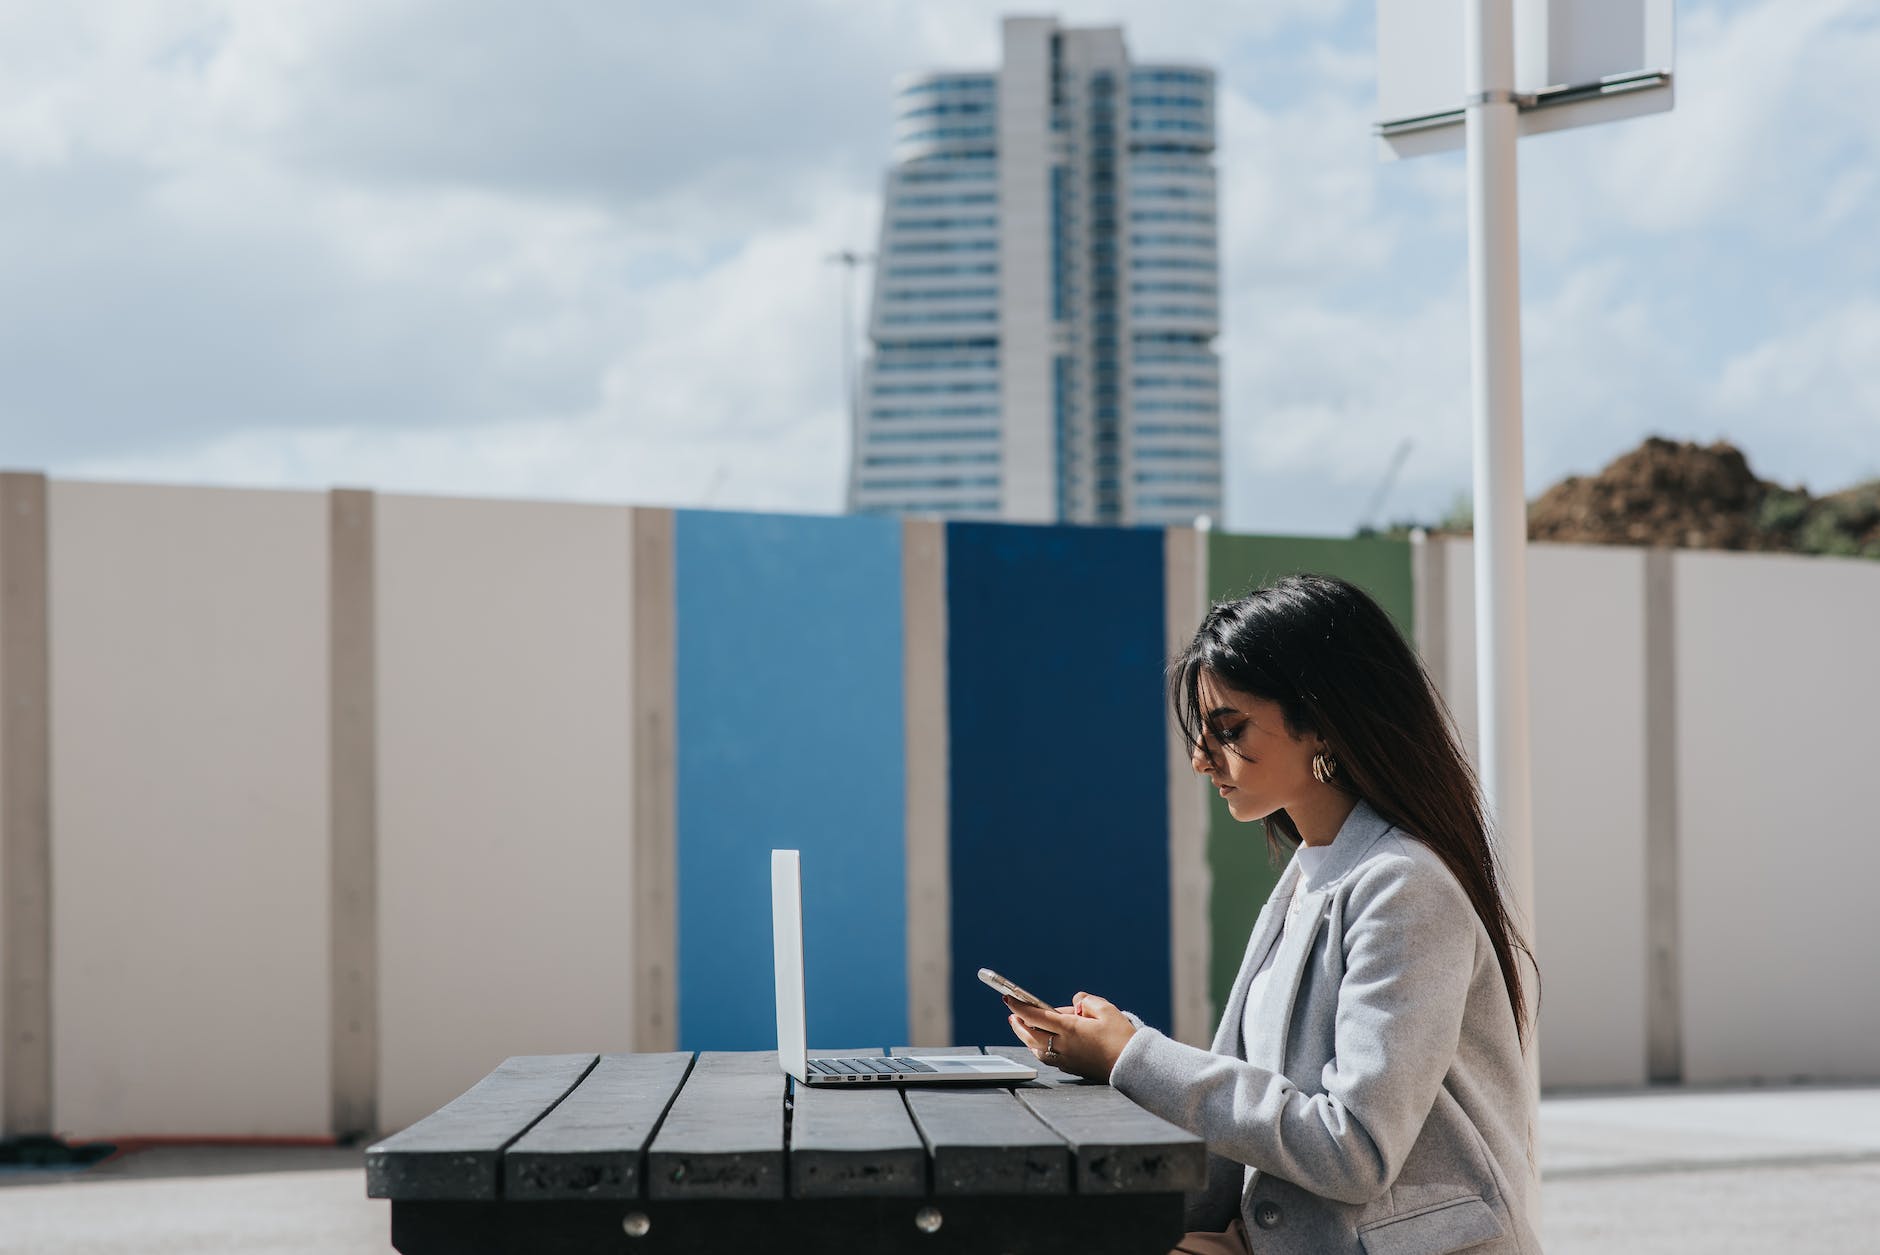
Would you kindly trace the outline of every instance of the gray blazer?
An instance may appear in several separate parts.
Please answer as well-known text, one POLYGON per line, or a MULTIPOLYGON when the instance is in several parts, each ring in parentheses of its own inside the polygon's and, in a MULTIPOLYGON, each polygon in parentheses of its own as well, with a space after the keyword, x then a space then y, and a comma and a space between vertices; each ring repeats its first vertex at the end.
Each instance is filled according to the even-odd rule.
POLYGON ((1276 954, 1258 1008, 1260 1031, 1248 1042, 1241 1033, 1249 983, 1278 937, 1300 871, 1289 865, 1258 918, 1210 1052, 1180 1043, 1149 1027, 1139 1027, 1115 1064, 1111 1084, 1139 1105, 1205 1138, 1210 1149, 1207 1185, 1188 1200, 1189 1228, 1224 1230, 1237 1209, 1257 1255, 1351 1252, 1366 1255, 1433 1255, 1453 1251, 1537 1255, 1541 1248, 1528 1218, 1538 1187, 1532 1152, 1535 1106, 1504 983, 1490 940, 1458 882, 1429 848, 1393 827, 1361 800, 1338 832, 1316 889, 1306 895, 1276 954))

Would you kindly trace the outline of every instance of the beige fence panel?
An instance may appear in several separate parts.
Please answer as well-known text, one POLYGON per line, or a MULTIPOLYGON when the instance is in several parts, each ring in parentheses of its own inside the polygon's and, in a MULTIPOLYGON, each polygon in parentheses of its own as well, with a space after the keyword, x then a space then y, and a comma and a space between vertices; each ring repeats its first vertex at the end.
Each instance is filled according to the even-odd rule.
POLYGON ((1676 554, 1679 837, 1683 963, 1684 1077, 1689 1082, 1880 1078, 1880 1000, 1874 966, 1880 951, 1880 828, 1872 801, 1879 751, 1880 671, 1873 652, 1880 626, 1880 564, 1866 560, 1691 552, 1676 554))
MULTIPOLYGON (((1645 820, 1646 816, 1644 550, 1537 543, 1529 549, 1529 587, 1537 950, 1541 964, 1540 1067, 1545 1086, 1609 1086, 1644 1082, 1646 1052, 1645 820)), ((1443 540, 1448 646, 1443 662, 1446 693, 1471 754, 1477 749, 1472 542, 1443 540)))
POLYGON ((54 1115, 58 1131, 79 1135, 316 1135, 329 1128, 326 495, 53 482, 48 507, 51 721, 54 1115))
POLYGON ((381 1052, 380 1117, 385 1128, 407 1124, 455 1096, 509 1054, 633 1049, 632 516, 627 508, 383 496, 377 500, 377 559, 381 1052))

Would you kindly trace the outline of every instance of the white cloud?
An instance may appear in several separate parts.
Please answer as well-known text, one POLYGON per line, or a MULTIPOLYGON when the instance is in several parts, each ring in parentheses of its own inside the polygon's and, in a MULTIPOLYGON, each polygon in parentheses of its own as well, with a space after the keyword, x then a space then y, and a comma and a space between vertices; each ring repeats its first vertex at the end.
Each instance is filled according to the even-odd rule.
POLYGON ((1860 209, 1880 210, 1871 173, 1880 148, 1871 120, 1880 107, 1880 11, 1864 0, 1762 0, 1741 6, 1680 5, 1674 108, 1668 113, 1550 136, 1523 144, 1524 212, 1535 253, 1568 261, 1587 248, 1624 237, 1697 237, 1700 243, 1724 231, 1738 243, 1781 246, 1804 234, 1834 227, 1860 209))
MULTIPOLYGON (((434 239, 410 247, 431 257, 417 272, 434 276, 462 267, 453 289, 466 301, 499 296, 510 313, 538 307, 545 322, 495 319, 477 346, 497 360, 462 367, 485 370, 484 388, 510 400, 519 417, 409 425, 364 423, 339 415, 329 422, 242 426, 181 445, 75 459, 54 469, 78 477, 179 479, 288 486, 346 482, 440 492, 507 493, 827 511, 840 508, 846 428, 840 390, 839 277, 823 258, 841 223, 869 211, 840 193, 828 196, 819 217, 766 232, 706 271, 619 292, 608 287, 630 246, 583 216, 528 220, 532 227, 554 228, 552 245, 503 231, 510 206, 467 204, 438 224, 434 239), (526 386, 538 375, 586 380, 562 405, 541 406, 544 389, 526 386)), ((406 224, 378 215, 354 243, 374 265, 403 259, 406 224)))
MULTIPOLYGON (((995 63, 1001 7, 986 0, 686 7, 547 4, 528 23, 492 0, 358 4, 93 1, 0 7, 0 427, 13 462, 66 474, 488 492, 824 510, 837 507, 844 457, 833 249, 872 243, 893 75, 934 65, 995 63)), ((1826 482, 1850 470, 1845 445, 1873 445, 1873 376, 1862 352, 1880 269, 1879 136, 1880 17, 1854 0, 1764 0, 1739 6, 1683 5, 1675 112, 1523 144, 1530 486, 1596 467, 1652 432, 1738 439, 1762 473, 1826 482)), ((1160 6, 1068 0, 1056 10, 1074 24, 1121 22, 1138 58, 1208 61, 1219 68, 1230 524, 1276 530, 1349 528, 1403 437, 1416 443, 1383 513, 1439 513, 1470 482, 1462 167, 1453 157, 1380 165, 1371 141, 1372 69, 1362 5, 1293 0, 1240 8, 1187 1, 1160 6)))
MULTIPOLYGON (((1763 1, 1726 10, 1687 4, 1679 37, 1678 102, 1672 113, 1522 143, 1526 461, 1530 493, 1569 473, 1594 471, 1650 434, 1739 443, 1759 473, 1831 487, 1880 466, 1880 402, 1874 398, 1872 286, 1879 279, 1880 135, 1870 123, 1880 108, 1880 13, 1850 0, 1763 1)), ((1434 516, 1471 483, 1462 162, 1428 157, 1385 167, 1352 157, 1351 141, 1368 123, 1369 83, 1354 72, 1312 108, 1222 103, 1228 191, 1254 182, 1270 220, 1229 222, 1228 333, 1223 340, 1231 394, 1229 522, 1278 530, 1303 516, 1322 531, 1349 528, 1367 496, 1349 489, 1376 481, 1400 437, 1417 442, 1383 514, 1434 516)))
POLYGON ((1714 407, 1732 430, 1755 434, 1745 442, 1760 451, 1751 461, 1763 478, 1806 479, 1823 492, 1863 479, 1880 478, 1880 300, 1862 295, 1832 309, 1810 322, 1787 330, 1731 361, 1715 384, 1714 407))

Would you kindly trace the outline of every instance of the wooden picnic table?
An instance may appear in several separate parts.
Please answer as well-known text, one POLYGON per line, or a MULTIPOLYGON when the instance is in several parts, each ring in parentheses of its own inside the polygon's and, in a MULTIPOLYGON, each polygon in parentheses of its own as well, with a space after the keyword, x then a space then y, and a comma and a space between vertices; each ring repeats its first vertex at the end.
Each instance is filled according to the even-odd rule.
MULTIPOLYGON (((368 1195, 391 1200, 392 1245, 405 1255, 514 1252, 629 1255, 698 1252, 918 1252, 999 1255, 1063 1252, 1164 1255, 1182 1235, 1182 1192, 1202 1185, 1206 1154, 1202 1140, 1138 1108, 1117 1092, 1039 1064, 1040 1078, 1017 1086, 807 1088, 791 1084, 772 1052, 514 1056, 441 1110, 366 1150, 368 1195)), ((979 1048, 895 1048, 893 1054, 979 1053, 979 1048)), ((817 1054, 880 1055, 879 1048, 817 1054)), ((1032 1059, 1017 1046, 992 1050, 1032 1059)))

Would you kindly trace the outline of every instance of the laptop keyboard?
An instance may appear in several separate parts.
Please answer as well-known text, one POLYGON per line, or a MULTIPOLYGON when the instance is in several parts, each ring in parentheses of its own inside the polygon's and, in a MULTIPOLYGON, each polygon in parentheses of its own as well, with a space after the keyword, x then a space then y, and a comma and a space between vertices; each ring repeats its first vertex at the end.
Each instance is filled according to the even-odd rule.
POLYGON ((897 1074, 933 1073, 938 1069, 919 1060, 888 1056, 870 1056, 853 1058, 819 1058, 807 1060, 809 1072, 830 1075, 878 1075, 891 1076, 897 1074))

